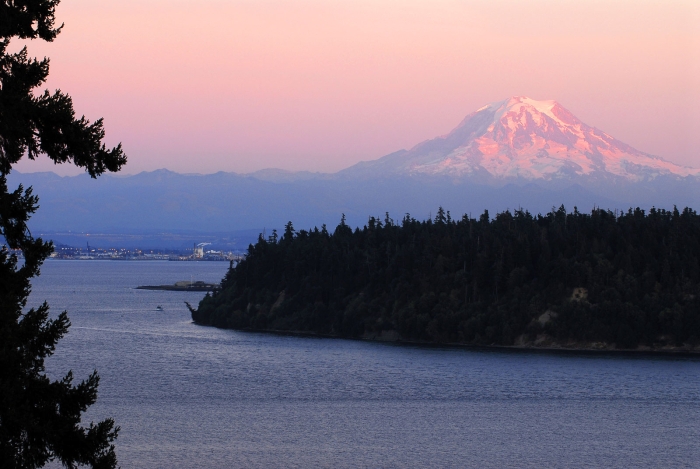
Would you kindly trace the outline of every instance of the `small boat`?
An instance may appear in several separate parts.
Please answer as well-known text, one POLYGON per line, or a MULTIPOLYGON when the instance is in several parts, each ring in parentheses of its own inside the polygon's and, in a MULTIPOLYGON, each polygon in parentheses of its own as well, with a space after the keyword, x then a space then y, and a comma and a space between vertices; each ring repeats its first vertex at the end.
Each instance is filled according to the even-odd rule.
POLYGON ((157 311, 163 311, 163 307, 160 305, 159 304, 156 308, 157 311))

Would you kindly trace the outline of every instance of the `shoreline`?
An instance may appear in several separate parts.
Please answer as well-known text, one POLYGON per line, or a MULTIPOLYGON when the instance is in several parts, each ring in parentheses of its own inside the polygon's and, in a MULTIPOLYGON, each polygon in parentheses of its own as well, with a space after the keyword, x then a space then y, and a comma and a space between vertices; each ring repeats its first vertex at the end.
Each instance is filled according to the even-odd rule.
POLYGON ((203 327, 213 327, 224 330, 231 330, 239 332, 261 333, 285 336, 334 339, 370 342, 401 346, 415 346, 429 348, 452 348, 495 351, 550 353, 603 355, 608 354, 614 355, 641 356, 647 355, 654 356, 675 356, 700 357, 700 345, 692 348, 684 347, 674 347, 652 348, 644 345, 634 349, 626 349, 614 348, 607 343, 600 347, 573 347, 564 345, 552 344, 544 346, 532 345, 494 345, 455 343, 443 343, 382 338, 378 336, 370 337, 345 337, 334 335, 302 331, 291 331, 271 329, 244 329, 222 328, 216 326, 198 323, 193 320, 193 324, 203 327))
POLYGON ((211 292, 216 290, 221 287, 217 284, 207 284, 200 282, 199 284, 195 283, 184 285, 145 285, 134 287, 134 289, 139 290, 168 291, 183 291, 206 292, 211 292))

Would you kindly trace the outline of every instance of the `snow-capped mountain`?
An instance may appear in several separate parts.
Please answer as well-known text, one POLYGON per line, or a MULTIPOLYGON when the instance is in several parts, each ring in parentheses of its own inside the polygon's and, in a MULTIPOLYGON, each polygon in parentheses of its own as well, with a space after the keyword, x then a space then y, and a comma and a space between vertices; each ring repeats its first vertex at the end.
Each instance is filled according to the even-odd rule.
POLYGON ((524 97, 512 97, 504 101, 489 104, 470 114, 450 133, 419 144, 407 151, 401 151, 372 162, 365 162, 350 168, 350 172, 369 170, 386 174, 421 175, 507 179, 546 180, 596 176, 620 177, 631 182, 638 182, 666 175, 674 177, 700 176, 700 170, 681 166, 637 150, 602 131, 584 123, 555 101, 539 101, 524 97))
POLYGON ((220 173, 205 175, 183 175, 164 170, 123 177, 106 175, 93 181, 88 175, 60 177, 52 173, 9 174, 8 183, 13 189, 20 184, 34 187, 43 208, 31 219, 35 231, 54 232, 45 236, 61 242, 83 244, 85 238, 57 237, 57 233, 91 232, 90 245, 96 233, 178 233, 172 240, 184 233, 214 232, 222 240, 231 238, 230 232, 238 230, 282 228, 291 219, 298 228, 337 224, 343 213, 349 225, 363 226, 369 215, 401 217, 408 212, 419 219, 431 218, 440 205, 456 215, 482 213, 487 208, 491 214, 518 207, 540 214, 562 205, 586 211, 596 206, 611 209, 692 207, 700 210, 700 170, 680 166, 637 150, 580 121, 558 103, 517 97, 483 107, 469 115, 450 133, 369 162, 363 162, 334 174, 265 170, 250 174, 220 173))

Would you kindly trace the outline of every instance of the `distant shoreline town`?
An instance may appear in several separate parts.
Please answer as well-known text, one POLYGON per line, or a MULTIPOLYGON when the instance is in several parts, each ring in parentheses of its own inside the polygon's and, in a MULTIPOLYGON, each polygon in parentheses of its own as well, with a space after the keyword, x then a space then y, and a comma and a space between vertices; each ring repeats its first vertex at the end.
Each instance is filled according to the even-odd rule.
MULTIPOLYGON (((54 250, 49 259, 72 260, 116 260, 139 261, 164 260, 173 261, 239 261, 244 257, 244 253, 236 251, 210 250, 205 250, 206 243, 201 243, 190 249, 145 249, 109 248, 93 247, 88 244, 84 247, 77 247, 62 245, 55 246, 54 250)), ((11 251, 21 258, 23 253, 19 250, 11 251)))

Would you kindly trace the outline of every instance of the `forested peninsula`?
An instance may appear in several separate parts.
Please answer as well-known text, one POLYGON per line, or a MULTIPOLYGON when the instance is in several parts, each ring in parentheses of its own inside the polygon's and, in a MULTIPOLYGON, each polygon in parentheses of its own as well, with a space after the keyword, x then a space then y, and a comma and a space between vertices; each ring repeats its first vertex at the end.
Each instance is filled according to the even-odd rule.
POLYGON ((207 295, 191 313, 196 324, 243 330, 299 332, 329 336, 429 343, 605 349, 700 350, 700 218, 694 210, 633 209, 623 212, 595 209, 591 213, 567 212, 563 206, 542 216, 521 210, 502 212, 491 219, 487 211, 477 219, 465 215, 457 220, 440 208, 433 220, 419 221, 407 214, 402 220, 370 218, 363 228, 350 229, 343 218, 332 233, 326 227, 296 231, 290 221, 282 233, 260 238, 249 247, 247 257, 227 272, 219 290, 207 295))

